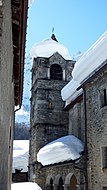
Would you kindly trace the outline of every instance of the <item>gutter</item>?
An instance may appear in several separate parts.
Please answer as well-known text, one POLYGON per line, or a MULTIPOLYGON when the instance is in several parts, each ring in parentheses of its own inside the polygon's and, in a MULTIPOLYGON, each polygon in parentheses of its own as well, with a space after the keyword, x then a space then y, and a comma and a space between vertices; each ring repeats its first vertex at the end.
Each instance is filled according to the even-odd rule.
POLYGON ((85 190, 88 190, 88 179, 87 166, 87 158, 88 154, 87 141, 87 117, 86 104, 86 91, 84 87, 83 86, 83 90, 84 104, 84 110, 85 120, 84 118, 85 122, 85 169, 86 167, 85 174, 85 181, 86 183, 85 190))

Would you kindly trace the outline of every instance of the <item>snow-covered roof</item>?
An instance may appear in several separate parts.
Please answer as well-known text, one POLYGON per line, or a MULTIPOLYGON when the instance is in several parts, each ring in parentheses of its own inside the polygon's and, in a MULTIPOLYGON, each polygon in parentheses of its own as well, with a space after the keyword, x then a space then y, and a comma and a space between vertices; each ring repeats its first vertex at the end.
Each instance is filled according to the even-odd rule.
POLYGON ((93 73, 102 65, 105 60, 107 60, 107 30, 87 51, 83 55, 76 63, 72 73, 73 79, 77 81, 81 84, 93 73))
POLYGON ((40 186, 36 183, 28 182, 24 182, 20 183, 15 183, 11 184, 11 190, 42 190, 40 186))
POLYGON ((82 90, 81 88, 78 92, 77 89, 78 87, 94 73, 99 69, 99 67, 103 66, 105 61, 107 60, 107 31, 91 46, 75 64, 74 68, 72 72, 73 79, 63 88, 61 92, 62 98, 66 103, 65 104, 66 107, 69 104, 81 94, 82 94, 82 90))
POLYGON ((61 90, 61 95, 63 100, 66 102, 65 105, 66 106, 70 103, 80 95, 82 94, 82 89, 81 89, 77 91, 77 89, 80 85, 78 82, 73 79, 61 90))
POLYGON ((29 140, 14 140, 13 145, 13 164, 12 169, 14 173, 15 169, 23 169, 23 173, 24 172, 28 171, 28 166, 27 168, 28 164, 29 150, 29 140))
POLYGON ((66 47, 58 42, 54 40, 50 39, 46 39, 39 43, 34 45, 31 50, 31 56, 32 58, 36 57, 34 58, 39 57, 43 57, 48 58, 53 55, 53 54, 57 52, 66 60, 71 60, 71 57, 66 47))
POLYGON ((48 165, 49 165, 62 162, 71 160, 75 160, 79 158, 80 158, 81 154, 81 153, 84 149, 84 146, 81 140, 80 140, 76 137, 72 135, 67 135, 69 136, 65 136, 58 139, 46 145, 42 148, 39 151, 37 155, 37 159, 39 163, 40 162, 43 166, 48 165))

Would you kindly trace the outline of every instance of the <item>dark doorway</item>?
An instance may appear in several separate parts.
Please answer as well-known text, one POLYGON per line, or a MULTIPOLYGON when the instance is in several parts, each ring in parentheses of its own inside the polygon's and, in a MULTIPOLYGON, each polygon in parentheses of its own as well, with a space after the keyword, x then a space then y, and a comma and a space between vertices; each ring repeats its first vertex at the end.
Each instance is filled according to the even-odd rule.
POLYGON ((53 179, 51 177, 50 182, 50 190, 53 190, 53 179))
POLYGON ((62 177, 59 178, 59 183, 57 189, 58 190, 64 190, 64 186, 62 177))

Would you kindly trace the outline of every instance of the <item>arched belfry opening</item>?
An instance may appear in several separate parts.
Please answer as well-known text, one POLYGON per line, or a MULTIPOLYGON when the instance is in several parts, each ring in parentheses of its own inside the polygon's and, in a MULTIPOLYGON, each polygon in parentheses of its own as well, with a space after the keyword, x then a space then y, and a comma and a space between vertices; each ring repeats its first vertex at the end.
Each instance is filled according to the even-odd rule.
POLYGON ((61 66, 57 64, 53 64, 52 66, 51 64, 50 73, 50 79, 57 80, 62 80, 63 76, 62 70, 61 66))

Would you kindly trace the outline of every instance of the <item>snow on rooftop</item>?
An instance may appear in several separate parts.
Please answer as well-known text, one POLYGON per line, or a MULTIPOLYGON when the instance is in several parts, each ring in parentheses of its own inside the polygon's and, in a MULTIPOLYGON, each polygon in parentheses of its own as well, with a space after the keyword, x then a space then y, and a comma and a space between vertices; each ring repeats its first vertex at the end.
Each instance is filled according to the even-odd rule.
POLYGON ((84 150, 84 146, 81 140, 80 140, 76 137, 72 135, 67 135, 69 136, 65 136, 58 139, 46 145, 42 148, 39 151, 37 155, 37 158, 38 162, 42 163, 43 166, 57 163, 71 160, 75 160, 77 159, 81 156, 81 152, 84 150))
POLYGON ((82 89, 81 89, 77 91, 77 89, 80 85, 78 82, 73 79, 61 90, 61 95, 63 100, 66 102, 65 106, 66 106, 70 103, 80 95, 82 94, 82 89))
POLYGON ((66 47, 65 47, 61 44, 60 43, 55 41, 55 40, 50 39, 46 39, 39 43, 34 45, 31 50, 31 56, 32 58, 36 57, 34 58, 39 57, 44 57, 48 58, 53 55, 53 54, 57 52, 66 60, 71 60, 71 57, 66 47))
POLYGON ((76 63, 72 73, 73 79, 79 82, 79 83, 83 83, 84 79, 85 80, 94 72, 102 65, 105 60, 107 60, 107 30, 87 51, 83 55, 76 63))
POLYGON ((62 98, 65 102, 65 106, 66 106, 79 96, 82 92, 82 90, 81 88, 78 92, 77 89, 78 87, 94 73, 95 73, 97 69, 105 64, 104 62, 107 60, 107 30, 89 49, 83 55, 75 64, 74 68, 72 72, 73 79, 63 88, 61 92, 62 98))
POLYGON ((14 173, 15 169, 23 169, 23 173, 24 172, 28 171, 28 166, 27 168, 28 164, 29 148, 29 140, 14 140, 13 145, 13 164, 12 169, 14 173))
POLYGON ((22 183, 15 183, 11 184, 11 190, 42 190, 40 186, 39 187, 37 183, 28 182, 24 182, 22 183))

